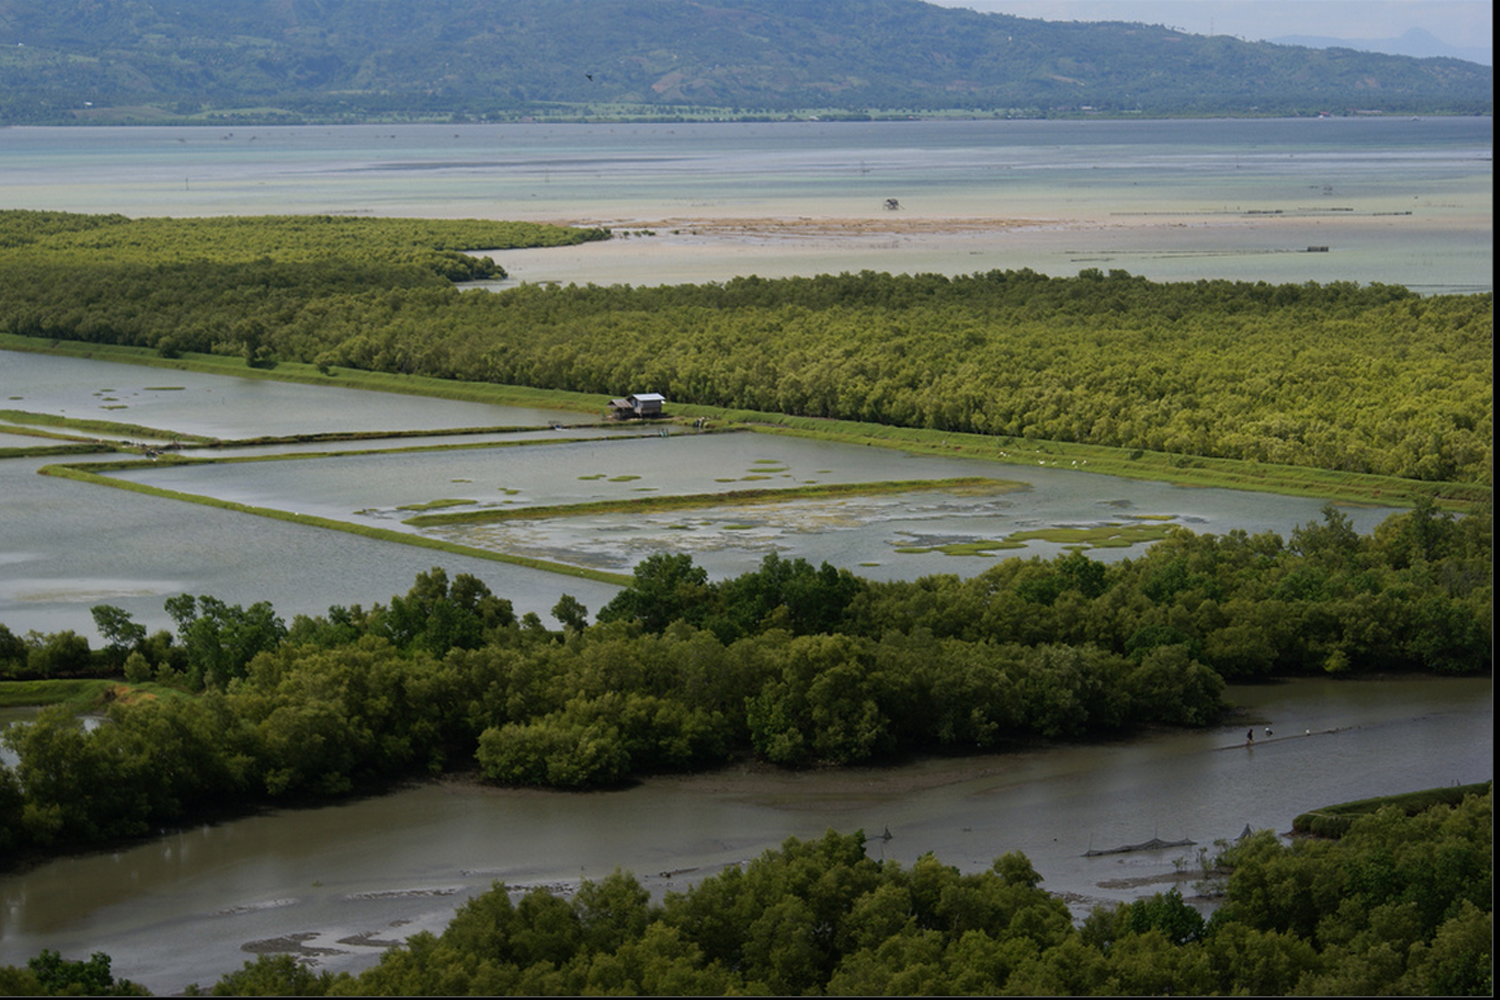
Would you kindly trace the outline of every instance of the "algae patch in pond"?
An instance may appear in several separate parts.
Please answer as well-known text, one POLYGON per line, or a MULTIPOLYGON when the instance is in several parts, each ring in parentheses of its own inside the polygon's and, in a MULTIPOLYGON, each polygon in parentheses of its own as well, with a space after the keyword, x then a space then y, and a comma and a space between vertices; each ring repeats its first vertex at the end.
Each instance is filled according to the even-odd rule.
POLYGON ((406 511, 427 511, 462 506, 474 505, 479 502, 471 499, 445 498, 418 504, 399 505, 396 509, 406 511))
POLYGON ((1062 525, 1049 528, 1014 532, 1001 539, 975 539, 931 545, 911 545, 894 548, 898 554, 926 554, 937 552, 952 556, 980 556, 1006 550, 1024 548, 1028 541, 1052 542, 1081 550, 1093 548, 1121 548, 1162 539, 1173 526, 1163 522, 1175 519, 1175 515, 1146 515, 1139 518, 1154 522, 1147 524, 1123 524, 1115 522, 1091 526, 1062 525))

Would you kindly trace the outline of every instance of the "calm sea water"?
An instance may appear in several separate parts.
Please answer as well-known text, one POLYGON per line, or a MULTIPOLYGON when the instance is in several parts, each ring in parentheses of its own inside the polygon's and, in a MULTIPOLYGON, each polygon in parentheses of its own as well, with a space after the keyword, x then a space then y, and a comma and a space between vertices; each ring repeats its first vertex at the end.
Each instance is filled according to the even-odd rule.
MULTIPOLYGON (((639 225, 682 219, 1028 220, 1028 226, 951 233, 707 240, 685 231, 501 258, 518 280, 645 283, 861 270, 960 272, 1026 266, 1052 274, 1117 267, 1160 280, 1388 281, 1431 293, 1492 287, 1490 119, 1354 120, 1240 122, 924 122, 867 124, 0 130, 0 207, 159 215, 318 213, 531 219, 639 225)), ((971 871, 1011 848, 1027 851, 1051 888, 1083 906, 1153 891, 1173 869, 1171 854, 1082 859, 1083 850, 1149 839, 1234 837, 1245 824, 1284 830, 1297 811, 1334 801, 1490 777, 1493 755, 1492 687, 1484 680, 1301 684, 1235 691, 1234 699, 1281 732, 1313 734, 1233 751, 1239 728, 855 773, 657 779, 626 791, 586 796, 431 786, 327 809, 277 814, 165 835, 127 850, 67 859, 0 880, 0 963, 20 963, 43 948, 113 954, 115 971, 163 992, 212 981, 258 951, 300 940, 331 968, 370 964, 380 942, 444 923, 458 901, 500 877, 514 884, 564 884, 627 866, 658 892, 682 884, 657 873, 718 870, 795 835, 889 826, 896 838, 872 851, 907 864, 925 850, 971 871)), ((284 614, 401 593, 435 559, 423 551, 34 475, 38 460, 0 461, 0 611, 12 629, 87 627, 87 606, 109 600, 152 620, 166 594, 207 591, 237 604, 270 597, 284 614)), ((51 369, 53 381, 0 353, 5 396, 35 394, 48 411, 127 407, 94 416, 166 425, 343 427, 359 405, 345 393, 302 398, 145 369, 51 369), (183 406, 195 392, 213 409, 183 406)), ((474 572, 523 610, 546 611, 564 589, 596 609, 614 589, 444 555, 449 572, 474 572)), ((1097 492, 1060 470, 1031 494, 1085 503, 1130 499, 1153 512, 1204 515, 1206 496, 1097 492)), ((520 484, 500 464, 481 475, 436 461, 409 490, 420 501, 485 484, 488 496, 520 484)), ((385 401, 392 425, 442 427, 508 422, 463 406, 385 401)), ((258 489, 291 504, 308 498, 308 483, 274 476, 251 484, 219 472, 227 493, 258 489)), ((329 479, 327 503, 351 506, 401 480, 388 468, 351 488, 329 479)), ((1293 518, 1277 499, 1247 495, 1213 517, 1293 518)), ((842 460, 796 453, 787 469, 812 478, 842 460)), ((759 449, 726 465, 728 476, 755 472, 759 449)), ((578 484, 581 469, 563 468, 556 485, 578 484)))
POLYGON ((178 216, 275 213, 467 217, 671 226, 650 237, 582 249, 503 254, 508 271, 522 280, 640 284, 861 270, 950 273, 1019 267, 1068 276, 1085 267, 1119 268, 1159 280, 1380 281, 1436 293, 1492 287, 1492 119, 1483 118, 1247 120, 1243 121, 998 121, 766 124, 23 128, 0 130, 0 207, 178 216), (1026 220, 1028 227, 943 237, 915 233, 826 239, 702 241, 672 227, 700 218, 902 220, 1026 220))

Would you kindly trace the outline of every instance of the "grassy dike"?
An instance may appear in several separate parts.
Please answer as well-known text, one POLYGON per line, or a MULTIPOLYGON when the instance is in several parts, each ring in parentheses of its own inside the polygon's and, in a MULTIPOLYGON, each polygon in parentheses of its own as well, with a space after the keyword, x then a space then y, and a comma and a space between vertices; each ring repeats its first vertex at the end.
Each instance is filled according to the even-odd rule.
POLYGON ((647 497, 587 502, 575 504, 468 510, 460 512, 416 515, 402 522, 413 527, 424 527, 630 512, 653 512, 708 508, 734 504, 757 504, 940 490, 979 490, 997 494, 1030 489, 1025 483, 979 477, 961 477, 948 479, 810 485, 799 487, 748 489, 711 493, 647 497))
POLYGON ((1293 830, 1296 834, 1337 839, 1346 833, 1354 821, 1360 817, 1374 814, 1383 808, 1392 807, 1400 810, 1410 817, 1436 805, 1456 805, 1469 795, 1485 795, 1492 787, 1492 780, 1475 784, 1449 786, 1409 793, 1374 798, 1327 806, 1294 817, 1293 830))
MULTIPOLYGON (((726 423, 765 433, 779 433, 843 443, 899 449, 914 453, 993 461, 1003 464, 1082 471, 1194 487, 1230 489, 1388 506, 1412 506, 1425 495, 1442 508, 1460 511, 1491 500, 1492 488, 1477 484, 1431 482, 1231 459, 1212 458, 1053 441, 939 431, 675 403, 670 406, 675 420, 690 422, 701 417, 722 427, 726 423)), ((0 349, 44 353, 235 377, 270 379, 327 387, 389 392, 491 404, 601 414, 605 403, 601 395, 330 368, 326 373, 309 364, 282 362, 271 368, 251 368, 239 357, 193 354, 167 359, 148 349, 67 342, 0 334, 0 349)))
POLYGON ((188 502, 323 529, 343 532, 382 541, 419 547, 461 556, 511 564, 618 586, 628 585, 633 580, 630 576, 464 546, 408 533, 309 515, 255 506, 115 479, 89 470, 93 468, 118 468, 137 463, 51 464, 38 470, 42 474, 125 490, 159 498, 188 502))

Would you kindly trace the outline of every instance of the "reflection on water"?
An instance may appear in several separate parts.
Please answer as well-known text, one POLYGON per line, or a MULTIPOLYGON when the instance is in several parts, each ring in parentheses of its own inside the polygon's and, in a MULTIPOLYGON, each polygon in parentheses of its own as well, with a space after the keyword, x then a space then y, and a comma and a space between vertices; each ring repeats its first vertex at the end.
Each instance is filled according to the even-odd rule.
MULTIPOLYGON (((1201 533, 1274 532, 1286 538, 1295 526, 1320 519, 1318 500, 1214 489, 1189 489, 1049 467, 1008 465, 761 434, 650 434, 546 429, 577 415, 158 370, 86 360, 0 352, 0 393, 22 395, 21 408, 89 417, 103 388, 120 398, 152 397, 110 419, 234 438, 409 425, 451 442, 444 428, 531 425, 539 430, 490 437, 489 446, 191 466, 144 466, 114 475, 163 488, 266 508, 412 532, 402 521, 428 504, 461 500, 467 509, 522 509, 529 506, 825 484, 982 477, 1019 483, 1017 491, 931 492, 559 518, 421 530, 423 534, 486 550, 622 571, 657 551, 687 552, 716 579, 755 570, 767 553, 839 566, 871 579, 908 579, 937 572, 972 576, 1002 558, 1062 555, 1064 543, 1031 539, 1021 549, 948 556, 933 545, 1001 540, 1014 532, 1057 527, 1176 523, 1201 533)), ((209 594, 242 606, 269 599, 282 616, 324 613, 329 605, 386 602, 434 564, 483 579, 494 592, 544 619, 564 592, 595 612, 612 598, 616 587, 470 557, 460 557, 35 474, 48 459, 0 461, 0 488, 6 498, 6 532, 0 539, 0 618, 15 632, 70 629, 93 636, 92 604, 116 604, 152 629, 172 627, 161 603, 179 593, 209 594)), ((1354 527, 1367 533, 1391 512, 1387 507, 1348 508, 1354 527)), ((1089 557, 1106 562, 1140 552, 1139 547, 1089 549, 1089 557)))
POLYGON ((1419 119, 1128 121, 961 121, 830 123, 570 125, 420 125, 269 127, 12 128, 0 150, 0 184, 18 205, 59 210, 178 216, 279 213, 513 219, 600 224, 657 235, 573 248, 502 252, 499 261, 519 281, 642 284, 850 272, 965 274, 1005 267, 1069 276, 1086 267, 1119 268, 1157 280, 1380 281, 1431 293, 1492 288, 1492 121, 1483 117, 1419 119), (832 237, 705 239, 692 231, 695 219, 842 219, 881 223, 896 219, 1025 220, 1028 226, 947 235, 889 230, 832 237), (899 214, 883 209, 888 198, 899 200, 899 214))
POLYGON ((278 813, 168 833, 138 847, 59 861, 0 880, 0 963, 18 963, 45 947, 80 956, 100 948, 113 955, 115 971, 161 992, 215 980, 271 941, 327 950, 311 956, 316 965, 336 969, 368 966, 384 943, 423 929, 440 929, 461 900, 500 879, 512 886, 570 886, 622 866, 658 895, 773 848, 788 836, 815 837, 830 829, 894 835, 868 844, 870 856, 909 865, 928 851, 968 872, 982 869, 1007 850, 1025 851, 1052 892, 1064 894, 1077 916, 1099 903, 1130 899, 1169 887, 1179 861, 1251 827, 1287 831, 1294 815, 1320 805, 1492 777, 1493 721, 1490 681, 1480 680, 1307 681, 1230 690, 1243 715, 1207 731, 1160 731, 1123 740, 837 771, 786 772, 742 767, 704 775, 653 778, 627 790, 579 794, 485 788, 463 783, 425 784, 384 796, 314 810, 278 813), (1143 842, 1155 836, 1195 847, 1085 858, 1085 851, 1143 842), (1247 751, 1242 734, 1250 724, 1276 731, 1247 751))
MULTIPOLYGON (((1177 524, 1201 533, 1274 531, 1286 538, 1298 524, 1319 520, 1323 501, 1219 489, 1191 489, 1054 468, 1000 464, 761 434, 739 433, 575 442, 538 447, 369 455, 279 463, 228 464, 206 467, 144 467, 118 476, 154 486, 243 503, 401 529, 415 508, 441 498, 466 500, 465 511, 536 506, 824 484, 986 477, 1022 484, 1018 491, 939 491, 760 504, 728 502, 718 507, 561 517, 420 529, 421 533, 470 546, 625 572, 654 551, 687 552, 716 579, 754 570, 766 553, 832 564, 875 579, 900 579, 935 573, 976 574, 1000 558, 1061 555, 1066 550, 1060 541, 1029 540, 1023 548, 976 555, 903 551, 944 543, 1003 539, 1013 533, 1047 528, 1177 524)), ((1347 511, 1358 531, 1371 531, 1392 509, 1370 506, 1347 511)), ((1090 548, 1090 558, 1114 561, 1140 548, 1090 548)))

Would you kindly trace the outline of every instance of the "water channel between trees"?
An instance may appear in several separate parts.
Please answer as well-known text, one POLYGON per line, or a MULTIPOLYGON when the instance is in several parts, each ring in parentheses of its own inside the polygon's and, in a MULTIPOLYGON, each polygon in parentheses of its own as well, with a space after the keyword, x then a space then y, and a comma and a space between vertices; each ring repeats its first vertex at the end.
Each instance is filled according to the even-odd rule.
POLYGON ((1492 775, 1493 717, 1489 679, 1349 681, 1313 680, 1229 690, 1240 715, 1211 730, 1152 732, 1121 740, 835 771, 789 772, 740 767, 694 776, 653 778, 625 790, 581 794, 488 788, 461 781, 423 784, 382 796, 311 810, 278 812, 163 834, 139 845, 58 861, 0 880, 0 963, 19 963, 46 947, 80 958, 97 949, 112 954, 115 971, 160 993, 208 983, 262 951, 294 951, 322 968, 355 970, 373 963, 382 948, 420 929, 440 930, 462 900, 500 880, 515 887, 548 886, 563 891, 619 867, 632 872, 658 897, 795 837, 864 829, 870 856, 909 865, 927 851, 967 872, 982 869, 1007 850, 1020 850, 1080 917, 1096 904, 1136 898, 1178 884, 1193 897, 1197 850, 1251 828, 1287 831, 1295 814, 1333 802, 1486 779, 1492 775), (1155 851, 1084 856, 1154 838, 1195 844, 1155 851))
MULTIPOLYGON (((46 947, 76 956, 107 950, 117 972, 162 993, 213 981, 259 951, 292 950, 329 969, 360 968, 415 929, 440 929, 460 902, 498 879, 517 886, 570 886, 622 866, 659 894, 753 857, 787 837, 865 829, 871 855, 909 864, 925 851, 968 871, 1020 849, 1076 911, 1161 890, 1195 867, 1198 849, 1250 827, 1286 831, 1296 813, 1330 803, 1491 777, 1493 728, 1490 680, 1431 680, 1309 681, 1230 690, 1240 714, 1212 731, 1157 731, 1114 741, 839 771, 786 772, 753 767, 647 780, 626 790, 584 794, 495 789, 456 779, 314 810, 278 812, 178 831, 114 851, 60 860, 0 880, 0 963, 19 963, 46 947), (1160 851, 1084 856, 1155 837, 1194 845, 1160 851)), ((719 538, 719 544, 683 545, 718 577, 753 569, 767 550, 831 561, 864 574, 976 573, 999 557, 897 556, 893 542, 917 534, 975 536, 1017 526, 1093 523, 1142 513, 1201 531, 1289 531, 1316 517, 1320 502, 1222 490, 1188 490, 1067 470, 910 456, 896 451, 742 434, 215 466, 185 470, 149 469, 140 477, 158 485, 254 504, 399 525, 400 506, 478 493, 491 505, 736 488, 751 484, 938 478, 977 474, 1025 482, 1029 489, 983 499, 915 495, 857 516, 804 513, 801 520, 726 530, 748 514, 693 512, 695 531, 668 531, 644 518, 581 519, 545 545, 583 550, 622 568, 640 553, 623 539, 719 538)), ((607 585, 34 474, 42 459, 0 461, 7 510, 0 617, 12 630, 88 628, 92 603, 117 603, 155 627, 166 627, 161 601, 179 592, 210 593, 234 603, 270 599, 280 614, 317 613, 334 603, 386 601, 432 563, 483 578, 496 593, 544 616, 564 591, 596 610, 615 590, 607 585)), ((0 388, 15 408, 226 437, 345 429, 538 425, 578 417, 8 353, 0 358, 0 388)), ((1358 528, 1368 532, 1389 510, 1350 509, 1358 528)), ((1091 550, 1094 559, 1130 556, 1130 548, 1091 550)), ((1016 551, 1051 556, 1057 546, 1016 551)))

